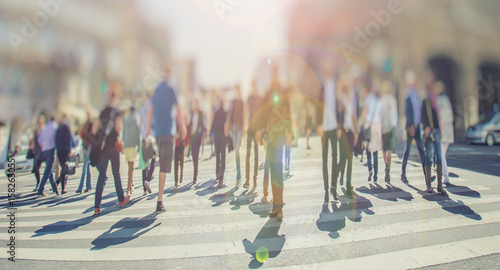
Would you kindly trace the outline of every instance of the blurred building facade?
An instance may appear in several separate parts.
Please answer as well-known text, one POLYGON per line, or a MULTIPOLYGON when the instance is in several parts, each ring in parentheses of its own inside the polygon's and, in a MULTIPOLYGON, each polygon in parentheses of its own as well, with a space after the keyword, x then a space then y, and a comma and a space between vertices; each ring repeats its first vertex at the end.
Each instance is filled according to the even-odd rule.
POLYGON ((500 2, 493 0, 470 1, 462 0, 451 1, 447 0, 402 1, 368 0, 353 1, 341 0, 331 1, 321 0, 313 1, 296 0, 289 13, 289 51, 303 58, 315 72, 320 80, 322 61, 329 58, 347 68, 351 65, 358 65, 369 79, 374 79, 374 74, 366 74, 373 69, 383 79, 390 79, 395 83, 401 119, 404 123, 404 102, 407 86, 404 79, 406 69, 413 69, 417 73, 419 90, 425 96, 424 72, 429 66, 446 86, 448 95, 453 103, 455 134, 457 140, 464 140, 466 128, 477 123, 479 114, 493 108, 500 100, 500 51, 498 47, 500 43, 500 2))
POLYGON ((125 98, 132 97, 138 93, 154 89, 158 80, 158 72, 169 58, 170 51, 168 34, 166 30, 150 23, 137 6, 137 2, 131 0, 117 1, 107 0, 67 1, 58 0, 36 1, 0 1, 0 35, 4 37, 0 43, 0 106, 3 110, 0 121, 9 122, 14 116, 19 115, 25 120, 31 120, 44 110, 50 114, 60 111, 85 120, 87 109, 101 109, 105 102, 107 80, 116 80, 122 83, 125 98))

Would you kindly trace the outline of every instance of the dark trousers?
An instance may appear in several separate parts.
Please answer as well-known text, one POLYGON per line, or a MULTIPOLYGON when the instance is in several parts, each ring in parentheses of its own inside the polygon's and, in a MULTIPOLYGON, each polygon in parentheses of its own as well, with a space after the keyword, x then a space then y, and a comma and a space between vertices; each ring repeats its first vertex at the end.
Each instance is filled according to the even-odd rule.
POLYGON ((69 169, 66 163, 68 162, 70 151, 63 149, 58 149, 57 152, 57 157, 58 157, 61 169, 61 172, 58 179, 57 180, 57 184, 61 183, 61 186, 62 190, 65 190, 66 180, 67 182, 67 176, 69 172, 69 169))
POLYGON ((350 130, 346 132, 343 129, 343 135, 339 143, 340 152, 339 163, 338 167, 341 173, 341 177, 345 176, 344 175, 345 167, 347 162, 347 170, 346 187, 349 191, 351 188, 352 173, 353 153, 354 137, 354 133, 350 130))
POLYGON ((122 184, 120 174, 120 162, 119 155, 114 148, 110 149, 106 149, 102 150, 101 155, 98 166, 99 175, 96 187, 95 198, 95 206, 96 208, 100 207, 104 187, 106 184, 107 177, 106 174, 109 162, 111 162, 111 166, 115 185, 115 188, 119 202, 122 202, 124 199, 122 184))
POLYGON ((254 154, 254 159, 253 178, 254 186, 256 186, 257 177, 258 171, 258 142, 255 141, 255 136, 254 132, 250 131, 249 131, 247 135, 247 140, 246 161, 246 184, 249 185, 250 177, 250 163, 251 147, 253 142, 254 154))
POLYGON ((37 182, 36 186, 38 187, 40 183, 40 167, 44 160, 43 159, 42 153, 41 152, 34 155, 33 164, 32 174, 33 172, 34 174, 37 182))
POLYGON ((266 145, 266 156, 264 176, 264 181, 263 186, 264 196, 268 196, 269 173, 271 177, 271 185, 273 197, 273 208, 283 208, 283 191, 284 185, 283 181, 284 177, 283 172, 283 148, 275 148, 272 143, 268 142, 266 145), (269 159, 268 156, 272 156, 272 160, 269 159), (272 151, 271 155, 270 155, 269 151, 272 151))
POLYGON ((183 176, 184 156, 184 143, 182 142, 179 146, 175 146, 174 155, 174 168, 175 180, 175 184, 178 184, 179 180, 179 178, 181 183, 182 181, 183 176), (180 168, 180 179, 179 177, 179 167, 180 168))
POLYGON ((408 132, 406 142, 402 165, 402 175, 406 177, 406 169, 410 152, 412 144, 413 139, 415 140, 418 150, 423 170, 425 176, 425 171, 424 167, 425 161, 424 144, 422 140, 421 133, 419 128, 415 128, 415 136, 411 136, 408 132))
POLYGON ((194 170, 193 175, 193 181, 196 182, 197 180, 199 159, 199 155, 201 143, 201 139, 199 140, 197 140, 193 141, 191 151, 192 149, 192 154, 194 170))
POLYGON ((147 165, 145 169, 142 170, 142 174, 143 188, 144 191, 147 191, 145 186, 144 185, 145 181, 151 181, 154 172, 156 159, 153 157, 149 165, 147 165))
POLYGON ((322 155, 322 166, 323 172, 324 188, 327 192, 329 188, 328 175, 328 151, 329 143, 331 146, 331 151, 332 161, 331 165, 332 169, 331 176, 331 186, 335 189, 337 186, 337 176, 338 172, 337 165, 337 143, 338 139, 337 134, 337 129, 325 131, 323 140, 322 155))
POLYGON ((44 187, 46 183, 47 179, 49 179, 53 190, 55 192, 57 192, 57 187, 54 180, 53 169, 53 167, 55 159, 55 150, 53 149, 42 152, 43 159, 45 163, 45 170, 38 189, 38 195, 42 195, 44 190, 44 187))
POLYGON ((378 173, 378 151, 373 152, 373 153, 368 151, 368 148, 366 151, 367 157, 367 161, 368 169, 371 174, 372 170, 374 174, 373 178, 375 182, 379 178, 377 177, 378 173), (372 153, 373 155, 373 168, 372 165, 372 153))
POLYGON ((215 144, 216 166, 216 176, 219 182, 222 183, 224 178, 225 167, 226 159, 226 138, 223 136, 215 136, 215 144))

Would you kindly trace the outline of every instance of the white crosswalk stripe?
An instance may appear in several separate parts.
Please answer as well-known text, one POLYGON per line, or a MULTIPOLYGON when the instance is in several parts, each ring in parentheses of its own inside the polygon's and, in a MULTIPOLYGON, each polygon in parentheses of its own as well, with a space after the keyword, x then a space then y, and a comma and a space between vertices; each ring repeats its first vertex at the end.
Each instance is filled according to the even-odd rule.
MULTIPOLYGON (((500 195, 492 194, 490 186, 457 176, 451 180, 453 184, 447 187, 449 197, 424 193, 425 186, 420 165, 410 160, 407 170, 410 185, 403 184, 399 179, 401 172, 401 160, 393 154, 392 184, 388 185, 383 179, 383 160, 379 158, 379 183, 367 182, 367 168, 354 158, 353 183, 356 196, 350 199, 342 195, 346 188, 339 186, 340 201, 323 205, 323 182, 320 154, 315 152, 292 150, 291 178, 285 181, 285 218, 282 224, 265 216, 272 206, 261 202, 263 170, 259 170, 257 194, 243 188, 235 189, 235 174, 234 154, 229 155, 226 181, 227 187, 220 189, 215 188, 216 182, 211 180, 214 160, 200 161, 199 184, 192 186, 188 184, 192 174, 192 162, 185 163, 184 183, 176 190, 171 187, 173 175, 168 176, 164 200, 167 212, 156 216, 152 213, 156 204, 158 172, 152 182, 153 195, 142 196, 141 171, 134 170, 135 187, 130 206, 119 209, 112 179, 108 180, 104 193, 101 216, 93 217, 94 194, 73 194, 79 183, 80 168, 68 181, 68 194, 40 199, 29 196, 33 181, 27 175, 17 209, 18 230, 15 237, 24 245, 19 248, 17 259, 71 261, 124 261, 182 259, 218 256, 231 258, 246 254, 256 259, 257 248, 265 247, 271 260, 289 252, 301 250, 305 254, 313 250, 355 245, 406 236, 422 236, 466 227, 475 228, 500 225, 500 210, 488 206, 492 204, 500 205, 500 195), (61 247, 57 243, 68 243, 61 247), (383 220, 393 220, 389 224, 383 220)), ((487 237, 469 238, 458 241, 433 244, 418 243, 409 248, 387 252, 374 251, 363 256, 332 261, 326 258, 319 262, 304 261, 302 265, 295 265, 295 269, 309 269, 364 268, 372 262, 388 262, 395 257, 401 264, 395 268, 413 268, 465 259, 500 252, 498 242, 500 234, 487 237), (436 250, 447 250, 428 259, 425 255, 436 250)), ((122 166, 122 184, 126 187, 126 166, 122 166)), ((272 266, 289 268, 294 266, 282 263, 272 266)), ((1 225, 9 222, 3 214, 0 218, 1 225)), ((92 170, 94 187, 97 172, 92 170)), ((1 232, 1 239, 7 238, 7 232, 1 232)), ((0 253, 0 258, 6 258, 6 254, 0 253)), ((245 167, 242 159, 242 176, 245 167)))

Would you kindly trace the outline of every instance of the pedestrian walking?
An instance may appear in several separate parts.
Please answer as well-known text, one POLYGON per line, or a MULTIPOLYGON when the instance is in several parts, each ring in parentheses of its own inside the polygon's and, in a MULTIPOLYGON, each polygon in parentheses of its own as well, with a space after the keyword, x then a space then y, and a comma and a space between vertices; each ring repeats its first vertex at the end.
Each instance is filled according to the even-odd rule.
POLYGON ((255 78, 252 82, 252 88, 251 93, 247 101, 246 108, 248 117, 247 126, 247 131, 245 132, 247 135, 246 164, 245 168, 246 168, 245 180, 244 188, 250 188, 250 176, 251 172, 250 165, 250 159, 252 147, 253 144, 254 155, 253 178, 253 190, 257 189, 257 181, 259 160, 258 149, 262 134, 260 129, 255 125, 253 120, 256 113, 259 109, 261 105, 261 98, 258 93, 255 78))
POLYGON ((38 188, 38 197, 48 196, 44 193, 44 189, 46 181, 49 180, 51 184, 53 192, 59 195, 56 183, 55 183, 53 171, 55 156, 56 141, 55 141, 58 125, 54 118, 50 118, 52 119, 47 123, 38 136, 37 140, 40 145, 43 159, 45 164, 45 168, 44 173, 38 188))
POLYGON ((425 162, 424 145, 422 139, 422 135, 420 127, 421 121, 421 103, 419 95, 415 86, 416 84, 416 75, 412 70, 408 70, 405 75, 405 79, 408 85, 408 95, 405 102, 406 108, 405 108, 407 136, 404 153, 402 165, 402 169, 401 180, 404 183, 408 183, 408 180, 406 176, 406 169, 410 152, 411 151, 412 141, 415 140, 419 154, 424 174, 425 176, 425 168, 424 164, 425 162))
POLYGON ((204 135, 205 131, 205 121, 203 112, 199 108, 198 100, 196 98, 192 103, 192 111, 191 118, 189 124, 189 129, 191 150, 193 161, 194 172, 193 173, 193 184, 197 184, 198 169, 200 148, 203 142, 204 135))
MULTIPOLYGON (((145 95, 144 99, 143 104, 139 112, 140 116, 140 131, 141 143, 139 151, 139 167, 142 171, 143 195, 151 194, 152 192, 150 184, 151 181, 154 177, 154 173, 156 158, 156 153, 152 145, 152 140, 151 136, 146 136, 147 130, 151 129, 148 125, 149 112, 152 105, 152 101, 150 95, 145 95)), ((150 124, 154 125, 153 123, 150 124)))
POLYGON ((117 94, 119 93, 120 87, 117 82, 113 82, 111 86, 114 91, 111 95, 107 106, 101 113, 99 118, 100 122, 100 127, 97 136, 99 139, 100 149, 100 154, 98 168, 99 174, 95 194, 95 206, 94 215, 98 215, 102 212, 100 208, 103 191, 107 181, 106 172, 110 162, 114 180, 115 188, 119 203, 120 208, 126 205, 130 201, 130 196, 124 196, 120 173, 120 161, 119 152, 122 152, 123 142, 119 136, 122 129, 122 118, 117 110, 118 99, 117 94))
POLYGON ((453 110, 450 100, 447 95, 445 85, 440 81, 435 84, 434 88, 437 95, 438 93, 437 102, 437 106, 439 109, 439 115, 441 131, 441 146, 442 160, 443 180, 443 184, 448 184, 450 179, 449 172, 447 164, 446 155, 449 145, 454 143, 454 127, 453 123, 454 119, 453 110))
POLYGON ((391 156, 395 149, 395 144, 396 130, 398 119, 397 103, 393 93, 391 81, 384 81, 382 84, 382 96, 381 100, 382 116, 382 130, 383 152, 383 156, 385 164, 385 182, 390 183, 391 156))
POLYGON ((76 145, 71 132, 69 125, 69 120, 67 115, 63 115, 56 134, 56 143, 57 155, 59 162, 61 170, 60 174, 55 184, 61 184, 61 194, 67 193, 65 188, 67 181, 67 176, 70 170, 68 163, 71 152, 71 149, 76 145))
POLYGON ((216 163, 216 169, 215 167, 216 174, 216 178, 218 182, 218 186, 219 188, 223 186, 226 158, 226 139, 228 132, 228 119, 226 111, 224 109, 224 100, 220 99, 218 108, 214 115, 212 125, 210 131, 211 134, 214 134, 216 163))
POLYGON ((33 153, 33 167, 32 172, 35 176, 37 183, 36 181, 36 186, 33 191, 33 193, 37 191, 40 184, 40 168, 43 161, 44 161, 41 147, 38 141, 38 138, 41 132, 45 125, 46 120, 44 115, 40 115, 37 120, 37 127, 35 131, 34 130, 34 134, 31 145, 32 144, 33 145, 32 149, 33 153))
POLYGON ((422 124, 424 129, 425 151, 425 177, 427 189, 426 192, 433 193, 433 190, 431 184, 431 170, 433 151, 433 146, 437 156, 436 166, 437 176, 437 192, 444 196, 448 195, 442 184, 442 169, 441 136, 441 132, 439 118, 439 110, 437 106, 437 95, 434 90, 435 82, 435 78, 433 73, 429 71, 428 78, 427 89, 429 97, 422 102, 421 113, 422 124))
POLYGON ((230 116, 231 122, 231 131, 232 135, 235 154, 236 162, 236 187, 239 187, 241 184, 241 179, 240 156, 240 152, 241 142, 243 134, 243 128, 245 125, 244 106, 241 93, 240 85, 239 84, 235 86, 236 93, 236 97, 234 101, 233 99, 232 106, 230 112, 231 112, 230 116))
MULTIPOLYGON (((190 136, 187 136, 187 133, 190 130, 188 125, 183 130, 187 131, 182 133, 178 128, 178 133, 175 141, 174 160, 174 164, 175 184, 176 188, 182 182, 183 178, 184 158, 184 154, 185 146, 190 144, 190 136)), ((189 122, 184 112, 176 116, 176 125, 178 126, 187 125, 189 122)))
POLYGON ((322 168, 325 194, 324 199, 325 203, 329 201, 329 193, 333 196, 334 200, 338 200, 337 187, 338 163, 337 165, 338 145, 338 141, 341 136, 341 130, 339 129, 338 120, 339 114, 338 110, 336 76, 334 68, 331 64, 325 64, 324 71, 324 81, 320 99, 321 104, 323 105, 322 120, 322 168), (331 148, 331 155, 332 159, 331 164, 331 180, 329 181, 328 168, 328 160, 329 144, 331 148), (331 187, 329 188, 329 182, 331 183, 331 187))
POLYGON ((347 163, 346 182, 346 196, 350 198, 353 196, 352 177, 353 155, 354 147, 357 143, 358 137, 358 125, 354 96, 354 89, 348 85, 346 81, 339 84, 342 92, 341 96, 342 100, 339 104, 340 125, 342 130, 342 135, 339 141, 340 154, 338 167, 341 173, 340 180, 340 185, 343 185, 343 177, 345 168, 347 163))
POLYGON ((131 195, 134 189, 133 186, 133 173, 135 160, 137 155, 140 144, 140 132, 135 107, 131 106, 128 116, 124 118, 123 125, 123 141, 124 147, 123 151, 125 155, 126 162, 128 163, 128 174, 127 195, 131 195))
POLYGON ((148 123, 148 127, 146 130, 146 137, 148 137, 150 128, 152 125, 152 121, 154 121, 154 130, 157 146, 159 153, 160 165, 158 198, 157 200, 156 213, 158 214, 166 211, 163 202, 163 195, 167 173, 171 173, 174 148, 174 136, 179 128, 183 129, 183 125, 179 127, 176 127, 175 120, 176 115, 182 112, 180 104, 178 104, 176 95, 168 80, 170 72, 167 68, 166 70, 165 77, 156 89, 152 101, 152 105, 149 111, 148 123))
POLYGON ((378 179, 378 151, 382 149, 382 130, 381 115, 382 107, 380 103, 379 93, 373 84, 369 92, 366 97, 363 112, 361 123, 363 127, 364 137, 367 141, 367 145, 366 149, 368 170, 369 172, 368 182, 372 181, 372 176, 375 183, 378 179), (373 164, 372 161, 372 156, 373 158, 373 164))
POLYGON ((75 193, 81 194, 85 180, 86 188, 84 192, 90 192, 92 188, 91 182, 90 163, 90 155, 92 151, 92 143, 89 138, 92 136, 93 122, 92 116, 90 110, 87 113, 87 120, 83 127, 80 131, 80 135, 82 142, 83 151, 84 157, 84 161, 82 167, 82 173, 79 185, 75 193))

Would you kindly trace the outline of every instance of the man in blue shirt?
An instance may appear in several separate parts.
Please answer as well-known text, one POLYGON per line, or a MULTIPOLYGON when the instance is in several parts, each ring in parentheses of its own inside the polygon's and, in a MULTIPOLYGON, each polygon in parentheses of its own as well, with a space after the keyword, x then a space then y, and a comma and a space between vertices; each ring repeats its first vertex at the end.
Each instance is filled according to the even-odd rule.
MULTIPOLYGON (((173 89, 168 83, 167 78, 169 75, 169 71, 167 68, 164 80, 160 83, 156 89, 152 100, 152 104, 149 113, 146 137, 149 135, 151 124, 154 120, 154 130, 159 153, 160 165, 158 198, 156 212, 158 214, 166 211, 162 201, 166 178, 166 174, 171 172, 174 143, 174 136, 177 132, 176 121, 175 123, 176 114, 180 114, 181 110, 180 106, 178 104, 176 96, 173 89)), ((179 130, 181 133, 184 125, 183 122, 179 130)))

